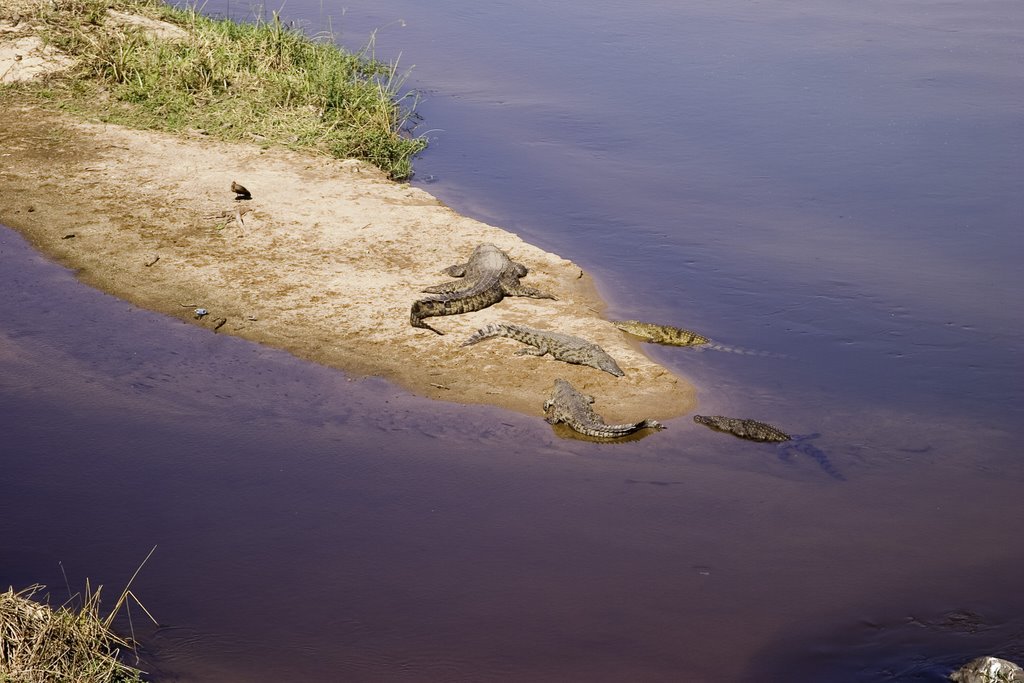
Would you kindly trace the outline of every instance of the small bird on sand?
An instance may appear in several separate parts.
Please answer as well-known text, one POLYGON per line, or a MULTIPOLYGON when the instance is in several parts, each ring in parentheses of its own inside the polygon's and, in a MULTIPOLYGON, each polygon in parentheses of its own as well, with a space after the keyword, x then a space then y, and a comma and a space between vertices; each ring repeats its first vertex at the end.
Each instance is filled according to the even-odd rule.
POLYGON ((233 181, 231 184, 231 189, 236 195, 236 200, 247 200, 251 199, 251 194, 249 190, 240 184, 233 181))

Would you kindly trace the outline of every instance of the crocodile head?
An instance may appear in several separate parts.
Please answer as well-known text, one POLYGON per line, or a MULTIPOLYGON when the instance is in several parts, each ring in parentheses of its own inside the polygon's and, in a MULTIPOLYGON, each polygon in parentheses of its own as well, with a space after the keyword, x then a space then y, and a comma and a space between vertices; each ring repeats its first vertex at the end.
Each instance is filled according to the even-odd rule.
POLYGON ((600 370, 607 372, 617 377, 621 377, 625 374, 617 364, 614 359, 605 354, 596 358, 597 365, 600 370))

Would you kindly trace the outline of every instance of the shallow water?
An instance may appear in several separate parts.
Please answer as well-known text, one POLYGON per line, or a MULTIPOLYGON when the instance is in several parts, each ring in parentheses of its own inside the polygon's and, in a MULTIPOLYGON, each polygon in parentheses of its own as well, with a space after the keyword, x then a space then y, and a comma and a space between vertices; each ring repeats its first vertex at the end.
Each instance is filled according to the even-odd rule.
MULTIPOLYGON (((505 227, 594 271, 615 317, 651 319, 695 329, 721 343, 789 356, 784 358, 654 347, 651 354, 695 379, 702 413, 753 417, 805 435, 844 479, 831 476, 812 457, 718 435, 683 418, 642 441, 611 446, 559 439, 541 419, 414 398, 376 379, 354 381, 279 353, 169 320, 85 288, 6 230, 0 236, 0 387, 5 476, 0 487, 3 581, 19 586, 40 580, 65 595, 61 562, 75 588, 88 576, 116 592, 153 545, 158 546, 135 589, 165 627, 156 630, 132 612, 147 666, 170 680, 473 680, 932 681, 979 653, 1024 659, 1021 523, 1024 321, 1020 318, 1024 160, 1024 10, 1013 2, 763 4, 713 3, 559 6, 513 3, 346 2, 346 11, 306 0, 288 3, 284 16, 318 30, 330 21, 352 47, 377 26, 376 55, 416 67, 407 83, 423 91, 421 131, 432 139, 414 180, 459 211, 505 227)), ((208 12, 250 16, 239 3, 207 3, 208 12)))

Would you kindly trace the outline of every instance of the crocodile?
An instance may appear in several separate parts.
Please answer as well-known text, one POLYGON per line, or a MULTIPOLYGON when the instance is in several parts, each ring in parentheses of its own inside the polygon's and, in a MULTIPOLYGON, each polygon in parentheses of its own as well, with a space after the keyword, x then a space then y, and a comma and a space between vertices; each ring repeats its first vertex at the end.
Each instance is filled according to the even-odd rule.
POLYGON ((618 377, 625 375, 612 357, 596 344, 581 338, 565 334, 539 330, 515 324, 493 323, 479 330, 461 345, 468 346, 492 337, 506 337, 523 343, 530 346, 517 352, 517 355, 527 355, 543 356, 550 353, 553 358, 564 362, 592 367, 609 373, 618 377), (536 347, 535 351, 528 347, 536 347))
POLYGON ((411 307, 410 322, 413 327, 428 329, 438 334, 444 334, 423 321, 426 317, 459 314, 480 310, 498 302, 506 296, 521 296, 542 299, 556 299, 551 295, 521 284, 518 280, 528 274, 528 269, 522 264, 512 261, 505 252, 492 244, 483 244, 476 247, 467 263, 450 266, 442 271, 447 275, 464 279, 444 283, 426 288, 422 291, 435 295, 414 302, 411 307))
POLYGON ((780 442, 789 441, 792 437, 769 424, 749 419, 732 418, 721 416, 710 416, 696 415, 692 418, 696 423, 705 425, 717 431, 726 432, 745 439, 762 442, 780 442))
POLYGON ((580 434, 596 438, 613 438, 626 436, 644 429, 660 430, 666 428, 654 419, 645 419, 638 422, 612 425, 605 423, 602 417, 594 412, 591 405, 595 401, 594 397, 578 392, 567 380, 555 379, 553 395, 544 403, 545 420, 551 425, 563 423, 580 434))
POLYGON ((611 321, 618 329, 640 338, 647 342, 682 347, 696 347, 745 355, 774 356, 778 355, 769 352, 750 350, 721 344, 695 332, 681 328, 633 320, 611 321))
POLYGON ((845 481, 845 477, 833 466, 826 453, 809 442, 821 434, 797 435, 790 435, 769 424, 754 420, 713 416, 694 415, 694 422, 705 425, 717 431, 729 433, 741 438, 761 442, 773 442, 779 444, 778 457, 783 460, 789 460, 793 452, 806 455, 816 462, 825 473, 838 480, 845 481))

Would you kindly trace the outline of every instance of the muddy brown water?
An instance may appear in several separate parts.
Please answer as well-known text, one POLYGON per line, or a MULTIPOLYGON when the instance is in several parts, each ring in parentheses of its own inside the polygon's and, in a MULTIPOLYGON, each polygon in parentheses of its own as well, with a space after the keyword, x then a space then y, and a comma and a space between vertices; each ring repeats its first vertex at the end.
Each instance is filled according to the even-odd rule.
MULTIPOLYGON (((1023 12, 1012 2, 788 6, 721 3, 554 5, 347 3, 342 38, 353 45, 378 26, 377 55, 417 65, 408 84, 423 89, 422 126, 434 143, 417 164, 419 182, 457 210, 510 229, 594 272, 614 316, 653 319, 692 328, 725 344, 788 355, 784 358, 661 348, 653 353, 697 382, 701 413, 756 417, 808 438, 842 480, 807 455, 718 435, 683 418, 639 441, 610 446, 563 439, 537 418, 416 398, 373 378, 356 379, 150 313, 87 288, 4 229, 0 234, 0 404, 4 474, 0 484, 0 581, 17 586, 46 582, 59 600, 88 577, 116 593, 152 546, 158 548, 133 587, 162 626, 131 612, 145 666, 171 681, 411 680, 938 681, 957 664, 983 653, 1024 660, 1024 501, 1024 378, 1020 219, 1024 215, 1023 12)), ((285 15, 319 31, 340 8, 299 1, 285 15)), ((249 16, 247 6, 208 3, 207 11, 249 16)))

